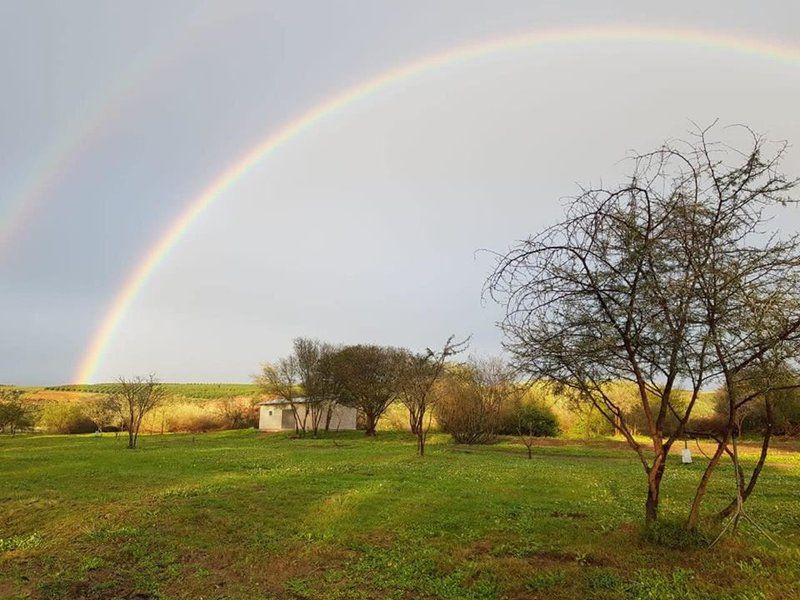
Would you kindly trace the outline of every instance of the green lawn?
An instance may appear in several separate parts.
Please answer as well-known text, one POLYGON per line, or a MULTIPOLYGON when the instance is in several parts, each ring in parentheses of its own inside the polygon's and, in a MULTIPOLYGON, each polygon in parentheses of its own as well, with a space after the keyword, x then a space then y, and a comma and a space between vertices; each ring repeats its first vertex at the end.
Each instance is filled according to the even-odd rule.
MULTIPOLYGON (((356 432, 321 439, 290 440, 284 434, 263 435, 251 430, 216 434, 147 436, 137 451, 126 451, 122 437, 66 436, 0 437, 0 598, 467 598, 788 598, 800 596, 800 456, 787 450, 775 452, 749 508, 754 518, 782 542, 779 549, 747 528, 713 549, 675 550, 643 541, 639 532, 643 498, 643 476, 631 453, 608 444, 572 442, 536 447, 534 460, 526 460, 522 447, 507 442, 482 448, 451 445, 446 436, 434 436, 427 457, 415 458, 413 437, 382 431, 374 441, 356 432)), ((675 456, 665 478, 663 511, 666 518, 684 517, 688 495, 704 463, 683 467, 675 456)), ((719 471, 708 509, 729 499, 731 470, 719 471)))

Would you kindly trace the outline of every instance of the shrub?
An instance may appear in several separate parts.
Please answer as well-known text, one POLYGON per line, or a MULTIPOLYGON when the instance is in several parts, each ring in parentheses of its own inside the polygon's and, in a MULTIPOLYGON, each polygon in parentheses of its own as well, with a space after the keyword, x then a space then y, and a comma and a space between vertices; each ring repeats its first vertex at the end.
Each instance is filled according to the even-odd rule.
POLYGON ((94 432, 96 428, 93 422, 87 417, 78 403, 62 402, 53 402, 44 405, 39 420, 39 425, 50 433, 70 434, 87 433, 94 432))
POLYGON ((218 412, 197 404, 173 405, 165 417, 167 430, 174 432, 185 432, 198 433, 226 429, 226 422, 224 416, 218 412))
POLYGON ((436 418, 442 430, 451 435, 456 443, 467 444, 491 443, 494 439, 500 417, 499 408, 485 402, 481 395, 470 385, 460 378, 449 377, 439 386, 435 408, 436 418))
POLYGON ((558 420, 551 408, 537 402, 521 403, 505 413, 499 426, 498 433, 508 435, 529 435, 535 437, 553 437, 558 435, 560 430, 558 420))
MULTIPOLYGON (((773 433, 779 435, 797 435, 800 431, 800 391, 795 389, 769 391, 769 395, 772 405, 772 419, 773 433)), ((739 413, 743 416, 742 425, 742 433, 747 434, 761 433, 768 423, 764 402, 762 398, 758 398, 741 409, 739 413)), ((714 412, 714 421, 723 424, 727 421, 728 409, 728 399, 725 389, 719 389, 715 395, 714 412)))
POLYGON ((35 420, 33 407, 21 400, 22 393, 18 390, 2 390, 0 393, 0 433, 8 432, 13 435, 19 431, 29 430, 33 428, 35 420))
POLYGON ((220 401, 217 406, 217 411, 223 422, 226 429, 242 429, 256 427, 258 423, 258 406, 254 405, 251 398, 243 398, 229 398, 220 401))

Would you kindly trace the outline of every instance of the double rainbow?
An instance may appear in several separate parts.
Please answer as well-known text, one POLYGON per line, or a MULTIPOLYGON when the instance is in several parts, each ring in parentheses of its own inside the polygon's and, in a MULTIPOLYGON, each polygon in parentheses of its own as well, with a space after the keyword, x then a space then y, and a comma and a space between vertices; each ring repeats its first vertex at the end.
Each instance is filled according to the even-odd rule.
POLYGON ((561 44, 597 42, 635 42, 673 44, 739 53, 792 64, 800 63, 800 48, 737 35, 724 34, 692 29, 603 26, 534 31, 458 46, 386 71, 325 100, 271 134, 228 167, 198 196, 190 201, 185 209, 127 277, 93 336, 74 378, 78 384, 91 381, 115 333, 130 307, 155 270, 198 217, 213 203, 268 155, 335 112, 393 84, 426 72, 499 52, 561 44))

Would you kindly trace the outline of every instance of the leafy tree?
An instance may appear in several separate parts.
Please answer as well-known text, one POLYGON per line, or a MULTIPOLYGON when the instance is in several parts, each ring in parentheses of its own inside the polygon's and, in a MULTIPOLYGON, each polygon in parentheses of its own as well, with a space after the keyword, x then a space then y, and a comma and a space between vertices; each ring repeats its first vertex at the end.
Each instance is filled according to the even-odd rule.
POLYGON ((85 413, 83 404, 79 402, 68 402, 48 402, 44 404, 40 413, 39 425, 49 432, 64 434, 69 434, 88 433, 96 430, 95 426, 85 413))
POLYGON ((110 426, 118 416, 118 411, 114 400, 108 396, 101 396, 103 397, 92 398, 86 401, 82 407, 84 415, 93 422, 98 433, 102 434, 105 428, 110 426))
POLYGON ((405 358, 404 352, 396 348, 373 345, 352 345, 343 347, 331 355, 328 363, 332 386, 338 395, 338 400, 341 404, 357 408, 364 416, 366 424, 366 435, 375 436, 378 421, 393 401, 400 397, 402 369, 405 358))
POLYGON ((33 407, 22 401, 23 391, 15 389, 0 389, 0 432, 9 432, 13 436, 19 431, 23 431, 33 429, 35 421, 35 415, 33 407))

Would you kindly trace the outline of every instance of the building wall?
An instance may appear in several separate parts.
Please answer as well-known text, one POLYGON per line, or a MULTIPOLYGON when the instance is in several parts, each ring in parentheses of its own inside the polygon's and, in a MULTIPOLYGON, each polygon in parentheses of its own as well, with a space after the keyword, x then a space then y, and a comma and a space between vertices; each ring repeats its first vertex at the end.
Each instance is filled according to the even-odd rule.
POLYGON ((281 428, 282 407, 271 405, 260 406, 259 417, 259 430, 280 430, 281 428))
MULTIPOLYGON (((294 420, 291 415, 292 409, 287 405, 262 405, 259 411, 259 430, 271 431, 289 430, 294 429, 294 420), (287 418, 282 422, 283 412, 287 412, 287 418)), ((356 430, 357 412, 354 408, 336 405, 332 417, 330 426, 331 430, 356 430)), ((302 419, 307 408, 305 404, 296 406, 301 419, 302 419)), ((309 429, 311 418, 309 414, 306 422, 309 429)))
POLYGON ((355 430, 357 421, 357 409, 340 405, 337 404, 334 409, 330 425, 330 430, 355 430))

